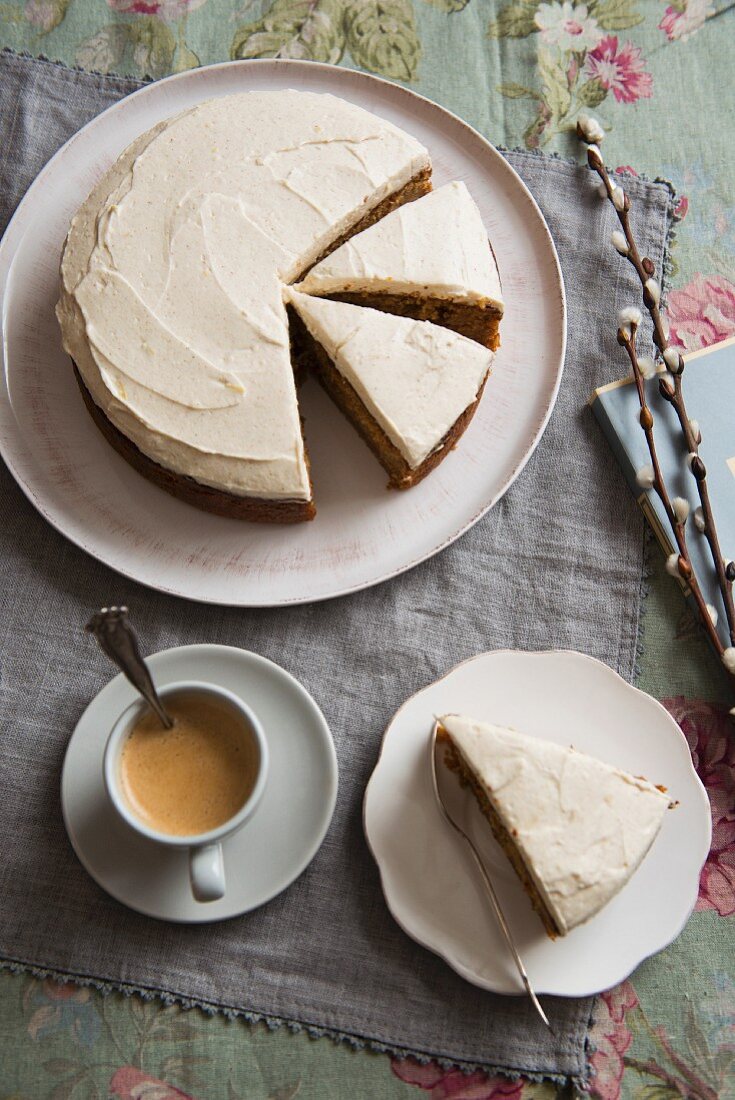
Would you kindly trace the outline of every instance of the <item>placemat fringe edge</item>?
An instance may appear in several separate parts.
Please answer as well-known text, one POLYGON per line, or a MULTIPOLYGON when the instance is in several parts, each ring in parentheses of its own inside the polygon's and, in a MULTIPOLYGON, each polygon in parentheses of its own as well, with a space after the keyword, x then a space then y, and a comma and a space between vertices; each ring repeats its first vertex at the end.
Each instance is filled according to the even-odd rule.
POLYGON ((422 1065, 434 1063, 447 1070, 458 1070, 465 1074, 481 1072, 505 1077, 512 1081, 523 1079, 535 1083, 550 1082, 555 1085, 572 1087, 583 1094, 588 1092, 591 1078, 589 1056, 596 1049, 589 1036, 594 1020, 594 1006, 587 1027, 585 1070, 582 1074, 553 1074, 534 1072, 497 1065, 451 1059, 332 1028, 272 1015, 254 1010, 238 1009, 230 1006, 147 987, 80 974, 49 967, 41 967, 23 960, 0 957, 0 971, 46 980, 51 979, 61 984, 70 982, 82 988, 93 988, 105 996, 118 993, 126 997, 137 996, 148 1002, 158 1001, 167 1006, 175 1005, 185 1010, 197 1009, 210 1016, 221 1015, 230 1020, 239 1019, 250 1025, 264 1024, 271 1032, 285 1026, 291 1033, 305 1033, 312 1039, 327 1038, 338 1044, 345 1044, 356 1051, 365 1050, 402 1058, 410 1058, 422 1065))

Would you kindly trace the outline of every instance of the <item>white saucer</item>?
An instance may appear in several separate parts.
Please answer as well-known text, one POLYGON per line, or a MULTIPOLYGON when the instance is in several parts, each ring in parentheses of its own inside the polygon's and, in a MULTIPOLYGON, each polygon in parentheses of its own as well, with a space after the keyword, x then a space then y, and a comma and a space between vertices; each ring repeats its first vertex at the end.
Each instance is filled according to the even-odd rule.
POLYGON ((207 681, 230 689, 252 706, 262 724, 269 746, 270 766, 266 790, 254 817, 237 833, 223 843, 227 890, 225 897, 217 902, 197 903, 191 895, 186 851, 174 852, 138 836, 119 818, 105 795, 102 767, 104 744, 117 716, 137 697, 135 691, 120 674, 97 695, 82 716, 69 742, 62 771, 61 798, 65 825, 76 854, 94 880, 118 901, 144 914, 171 921, 198 923, 235 917, 266 903, 293 882, 309 864, 320 846, 331 821, 337 794, 337 760, 330 732, 321 711, 303 686, 282 668, 259 655, 232 647, 202 644, 165 650, 149 658, 156 683, 162 685, 184 679, 207 681))
POLYGON ((365 835, 379 867, 386 900, 395 919, 410 936, 439 955, 464 978, 481 987, 500 993, 520 993, 518 978, 488 905, 465 843, 440 817, 431 786, 428 747, 435 716, 451 712, 468 714, 576 748, 667 787, 679 806, 667 813, 659 836, 631 881, 596 917, 555 942, 549 939, 469 791, 466 820, 492 874, 504 910, 536 991, 574 997, 598 993, 624 980, 643 959, 663 949, 681 932, 696 902, 700 872, 711 845, 711 818, 708 797, 694 770, 686 741, 677 724, 656 700, 629 685, 606 665, 579 653, 564 651, 534 653, 495 651, 471 659, 408 700, 396 714, 385 733, 381 754, 366 792, 364 810, 365 835))

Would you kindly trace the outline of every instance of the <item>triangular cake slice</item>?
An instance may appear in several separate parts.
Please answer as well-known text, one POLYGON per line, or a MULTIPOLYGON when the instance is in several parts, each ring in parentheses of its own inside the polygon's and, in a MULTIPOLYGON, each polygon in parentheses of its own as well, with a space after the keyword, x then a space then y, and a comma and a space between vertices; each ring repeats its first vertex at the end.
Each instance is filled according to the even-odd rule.
POLYGON ((371 227, 349 239, 309 271, 296 289, 307 293, 374 307, 385 311, 442 324, 494 350, 499 344, 498 329, 504 308, 498 269, 480 213, 464 183, 455 181, 398 208, 371 227))
POLYGON ((446 762, 468 783, 551 937, 563 935, 598 912, 625 886, 644 858, 657 835, 670 802, 668 795, 651 783, 587 755, 555 743, 459 715, 446 715, 439 719, 437 736, 447 743, 446 762))
POLYGON ((441 461, 467 427, 480 399, 494 354, 471 340, 435 324, 291 291, 288 297, 297 317, 294 323, 296 340, 306 351, 319 380, 344 414, 350 419, 390 475, 389 486, 405 489, 417 483, 441 461))

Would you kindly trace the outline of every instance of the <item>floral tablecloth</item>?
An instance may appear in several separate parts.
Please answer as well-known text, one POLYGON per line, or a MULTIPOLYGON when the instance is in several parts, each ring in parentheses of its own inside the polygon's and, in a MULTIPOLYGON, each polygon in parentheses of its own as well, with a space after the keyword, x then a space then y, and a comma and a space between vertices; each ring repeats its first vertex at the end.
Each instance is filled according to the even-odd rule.
MULTIPOLYGON (((98 71, 157 76, 229 58, 282 56, 345 64, 403 82, 462 115, 496 143, 577 154, 572 132, 579 110, 594 111, 609 131, 604 150, 609 164, 671 180, 677 188, 679 221, 668 315, 674 339, 689 350, 735 334, 735 207, 731 201, 735 139, 735 4, 726 0, 552 0, 264 0, 0 0, 0 44, 98 71)), ((5 972, 0 979, 0 1100, 84 1100, 109 1096, 132 1100, 205 1100, 417 1097, 423 1093, 434 1100, 523 1100, 556 1094, 553 1085, 454 1073, 291 1033, 243 1023, 5 972)), ((641 686, 662 700, 683 727, 712 803, 713 850, 702 875, 697 909, 678 942, 601 998, 593 1035, 594 1095, 605 1098, 717 1100, 735 1095, 735 742, 725 703, 725 685, 654 548, 644 628, 641 686)), ((623 360, 609 364, 611 379, 625 372, 623 360)))

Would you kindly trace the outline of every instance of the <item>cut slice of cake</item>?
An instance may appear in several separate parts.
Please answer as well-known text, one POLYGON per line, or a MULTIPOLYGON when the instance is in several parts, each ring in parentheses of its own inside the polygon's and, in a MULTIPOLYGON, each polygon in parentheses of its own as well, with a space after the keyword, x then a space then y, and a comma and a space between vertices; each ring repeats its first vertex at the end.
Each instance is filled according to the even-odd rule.
POLYGON ((413 486, 435 468, 464 432, 479 402, 494 354, 471 340, 435 324, 291 291, 289 295, 298 344, 304 347, 318 379, 345 415, 350 419, 390 475, 389 486, 404 489, 413 486))
POLYGON ((551 938, 563 935, 598 912, 625 886, 644 858, 657 835, 670 801, 663 789, 597 759, 555 743, 459 715, 445 715, 438 720, 437 737, 447 743, 446 763, 470 786, 497 839, 514 868, 551 938))
POLYGON ((494 350, 499 344, 498 329, 504 308, 497 266, 479 210, 463 182, 455 181, 398 208, 377 223, 347 241, 310 270, 296 289, 307 293, 363 305, 444 325, 494 350))

